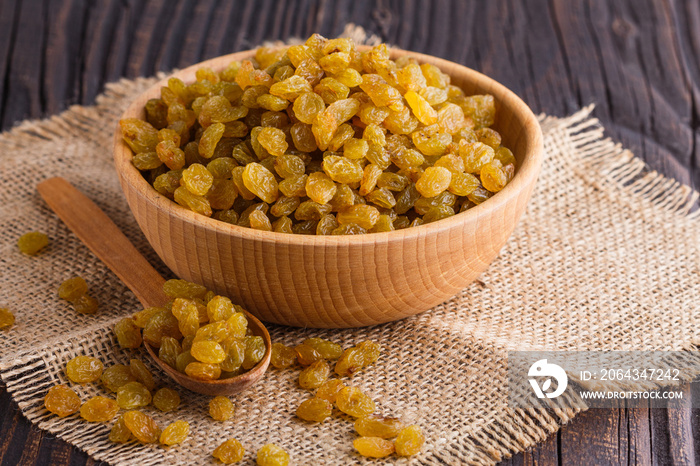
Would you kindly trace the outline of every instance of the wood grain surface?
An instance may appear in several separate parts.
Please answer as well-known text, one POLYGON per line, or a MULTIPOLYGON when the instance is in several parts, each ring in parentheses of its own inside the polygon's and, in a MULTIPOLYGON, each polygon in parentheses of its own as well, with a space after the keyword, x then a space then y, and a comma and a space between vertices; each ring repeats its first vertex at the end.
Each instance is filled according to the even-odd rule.
MULTIPOLYGON (((699 118, 700 88, 700 2, 693 0, 395 0, 391 1, 309 0, 0 0, 0 128, 7 129, 20 120, 58 113, 72 103, 90 104, 106 83, 124 76, 135 77, 186 66, 211 57, 250 48, 265 40, 284 40, 293 36, 304 37, 315 31, 330 37, 341 33, 349 21, 399 47, 448 59, 479 70, 508 86, 536 111, 562 116, 592 102, 609 135, 646 160, 650 167, 691 186, 700 186, 699 118)), ((599 410, 584 413, 536 448, 504 462, 513 465, 626 464, 696 464, 700 456, 700 411, 687 408, 690 398, 700 396, 687 390, 686 405, 674 410, 649 409, 599 410)), ((23 418, 5 390, 0 387, 0 465, 95 465, 85 454, 32 426, 23 418)))

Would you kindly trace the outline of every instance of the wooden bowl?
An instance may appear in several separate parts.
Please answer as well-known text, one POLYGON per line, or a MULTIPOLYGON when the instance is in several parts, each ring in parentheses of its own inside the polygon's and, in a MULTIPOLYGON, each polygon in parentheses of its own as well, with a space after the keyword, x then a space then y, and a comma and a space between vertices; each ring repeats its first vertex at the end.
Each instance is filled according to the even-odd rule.
MULTIPOLYGON (((131 210, 145 235, 159 256, 179 277, 199 283, 230 298, 264 321, 293 326, 337 328, 365 326, 398 320, 429 309, 456 294, 483 272, 496 256, 512 232, 525 209, 540 169, 543 149, 541 129, 535 116, 525 103, 504 86, 482 74, 455 63, 430 56, 401 50, 391 50, 392 59, 408 53, 422 63, 432 63, 451 76, 452 82, 469 94, 491 93, 496 100, 497 120, 493 127, 502 135, 504 145, 512 150, 518 162, 514 178, 504 189, 485 202, 465 212, 427 225, 390 232, 353 236, 308 236, 259 231, 229 224, 202 216, 180 206, 155 191, 131 163, 132 151, 123 141, 118 126, 114 136, 114 158, 121 185, 131 210)), ((205 65, 219 71, 232 61, 251 58, 255 51, 246 51, 211 59, 175 73, 184 82, 195 81, 195 70, 205 65)), ((144 105, 148 99, 159 97, 165 79, 140 95, 123 114, 123 118, 145 118, 144 105)))

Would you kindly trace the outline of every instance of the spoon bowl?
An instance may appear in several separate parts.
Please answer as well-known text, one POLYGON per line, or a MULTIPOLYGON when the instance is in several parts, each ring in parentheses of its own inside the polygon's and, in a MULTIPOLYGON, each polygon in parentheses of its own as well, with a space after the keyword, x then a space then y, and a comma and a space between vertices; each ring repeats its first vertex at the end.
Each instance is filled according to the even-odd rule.
POLYGON ((212 396, 225 395, 229 395, 243 391, 255 384, 264 374, 269 364, 271 356, 271 341, 269 333, 262 322, 246 311, 245 314, 249 323, 249 327, 254 335, 263 337, 266 346, 266 350, 262 360, 250 370, 237 376, 231 378, 208 381, 204 381, 192 378, 176 370, 164 362, 158 357, 157 353, 149 344, 144 341, 144 346, 152 358, 168 376, 182 386, 190 390, 198 393, 212 396), (235 386, 235 391, 231 391, 233 386, 235 386))
MULTIPOLYGON (((37 190, 49 206, 86 246, 116 274, 136 296, 144 307, 158 307, 170 299, 163 291, 164 279, 138 251, 104 212, 88 198, 66 180, 59 177, 54 177, 37 184, 37 190)), ((145 348, 156 364, 173 380, 180 385, 192 391, 206 395, 232 395, 248 389, 263 377, 269 365, 271 357, 271 341, 269 333, 263 323, 250 313, 244 311, 253 335, 262 337, 267 348, 262 360, 247 372, 231 378, 208 381, 195 379, 177 371, 162 361, 152 347, 144 342, 145 348)))

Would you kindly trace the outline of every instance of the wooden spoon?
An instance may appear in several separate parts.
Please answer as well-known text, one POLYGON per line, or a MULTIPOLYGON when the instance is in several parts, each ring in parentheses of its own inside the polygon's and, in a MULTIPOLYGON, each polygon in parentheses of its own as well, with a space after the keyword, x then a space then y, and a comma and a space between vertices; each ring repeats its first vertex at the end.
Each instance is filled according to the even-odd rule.
MULTIPOLYGON (((144 307, 156 307, 162 305, 171 299, 162 290, 164 279, 137 250, 105 213, 95 204, 66 180, 55 176, 38 184, 37 189, 50 208, 54 211, 85 245, 117 275, 135 295, 144 307)), ((177 371, 159 359, 154 350, 144 341, 146 349, 156 363, 176 382, 189 390, 206 395, 229 395, 241 392, 254 384, 263 377, 271 359, 271 339, 266 327, 254 316, 245 311, 252 334, 263 337, 266 347, 266 351, 262 360, 249 371, 232 378, 210 381, 197 380, 177 371)))

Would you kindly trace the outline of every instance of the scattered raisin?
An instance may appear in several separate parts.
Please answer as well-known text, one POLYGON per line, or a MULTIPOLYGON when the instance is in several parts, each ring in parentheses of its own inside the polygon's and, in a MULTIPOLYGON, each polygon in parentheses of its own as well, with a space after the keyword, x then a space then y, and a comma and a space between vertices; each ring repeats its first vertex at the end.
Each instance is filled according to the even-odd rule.
POLYGON ((17 242, 17 245, 21 253, 32 256, 37 254, 48 245, 49 239, 46 234, 39 232, 29 232, 20 237, 17 242))
POLYGON ((117 391, 116 401, 120 408, 127 410, 146 406, 151 403, 152 398, 151 394, 147 388, 143 384, 133 381, 135 382, 129 382, 121 386, 117 391))
POLYGON ((393 442, 379 437, 361 437, 353 440, 353 445, 360 455, 373 458, 383 458, 392 454, 395 450, 393 442))
POLYGON ((58 287, 58 294, 60 298, 71 302, 75 301, 87 293, 88 289, 88 285, 82 277, 77 276, 66 280, 58 287))
POLYGON ((15 317, 13 313, 9 309, 5 308, 0 308, 0 329, 8 328, 15 324, 15 317))
POLYGON ((163 412, 169 412, 175 410, 179 405, 181 400, 179 394, 175 390, 168 388, 161 388, 153 395, 152 402, 154 406, 158 409, 163 412))
POLYGON ((270 443, 265 445, 258 450, 256 461, 258 466, 288 466, 290 459, 289 454, 284 449, 274 444, 270 443))
POLYGON ((123 416, 124 423, 134 436, 138 440, 143 443, 154 443, 158 441, 160 433, 160 430, 156 422, 149 416, 139 411, 127 411, 123 416))
POLYGON ((114 333, 117 338, 118 343, 121 348, 137 348, 141 346, 142 341, 141 330, 132 318, 124 318, 115 324, 113 329, 114 333))
POLYGON ((44 404, 47 410, 61 417, 65 417, 75 413, 81 408, 81 401, 78 395, 71 388, 66 385, 55 385, 49 389, 44 399, 44 404))
POLYGON ((354 417, 360 417, 368 415, 374 412, 375 408, 375 404, 371 398, 363 393, 359 388, 353 387, 345 387, 338 392, 336 399, 336 405, 339 410, 354 417))
POLYGON ((109 390, 116 393, 120 387, 130 382, 136 382, 136 379, 132 373, 130 367, 120 364, 116 364, 105 369, 100 379, 101 383, 109 390))
POLYGON ((360 435, 366 437, 378 437, 386 439, 395 438, 404 427, 403 423, 398 418, 385 417, 377 415, 369 415, 357 418, 354 425, 356 432, 360 435))
POLYGON ((245 454, 245 450, 239 441, 235 439, 229 439, 220 445, 213 451, 212 455, 217 459, 225 464, 232 464, 242 460, 245 454))
POLYGON ((164 445, 171 446, 183 442, 189 434, 190 430, 190 426, 186 421, 176 420, 167 426, 160 435, 159 442, 164 445))
POLYGON ((401 430, 396 439, 395 442, 396 453, 400 456, 411 456, 420 452, 425 441, 425 439, 419 427, 415 425, 411 425, 401 430))
POLYGON ((116 415, 119 410, 119 406, 115 400, 101 396, 95 396, 84 403, 80 408, 80 413, 82 418, 89 422, 105 422, 111 420, 116 415))
POLYGON ((271 361, 272 366, 278 369, 283 369, 287 368, 291 366, 296 362, 297 354, 295 350, 281 343, 276 342, 272 344, 272 348, 271 361))
POLYGON ((326 400, 318 398, 311 398, 306 400, 300 404, 296 411, 296 415, 303 420, 313 422, 322 422, 332 414, 332 404, 326 400))
POLYGON ((219 421, 226 421, 232 418, 235 412, 235 408, 233 404, 229 398, 222 396, 217 396, 210 401, 209 406, 209 413, 212 419, 219 421))
POLYGON ((66 374, 71 381, 78 383, 87 383, 96 381, 102 374, 104 367, 101 361, 95 358, 88 356, 77 356, 68 362, 66 366, 66 374))

